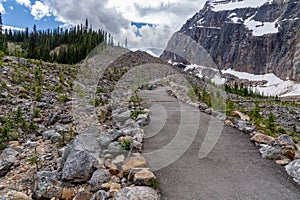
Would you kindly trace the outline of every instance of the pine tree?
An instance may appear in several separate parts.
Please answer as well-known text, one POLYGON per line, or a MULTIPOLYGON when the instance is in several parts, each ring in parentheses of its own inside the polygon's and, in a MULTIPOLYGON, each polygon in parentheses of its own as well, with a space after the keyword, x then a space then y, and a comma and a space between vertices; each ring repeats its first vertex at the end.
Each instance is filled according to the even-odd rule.
POLYGON ((277 130, 277 125, 276 123, 274 114, 271 111, 268 115, 268 120, 267 118, 266 125, 267 131, 269 134, 270 135, 275 135, 277 130))
POLYGON ((7 45, 6 36, 7 35, 3 34, 3 28, 2 15, 0 11, 0 51, 4 52, 1 54, 6 53, 7 53, 7 45))

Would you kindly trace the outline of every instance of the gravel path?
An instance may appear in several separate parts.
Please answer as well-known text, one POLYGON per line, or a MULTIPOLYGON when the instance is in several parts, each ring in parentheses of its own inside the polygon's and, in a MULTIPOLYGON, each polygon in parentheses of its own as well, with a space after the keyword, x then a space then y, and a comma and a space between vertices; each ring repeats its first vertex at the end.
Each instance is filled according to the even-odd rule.
POLYGON ((261 157, 257 148, 250 141, 249 136, 235 129, 224 126, 220 137, 212 151, 205 158, 199 159, 199 150, 203 142, 211 120, 211 116, 201 113, 195 108, 186 104, 180 105, 175 98, 171 97, 165 92, 165 88, 159 88, 152 91, 142 91, 140 95, 149 102, 147 106, 151 111, 151 121, 149 125, 144 128, 146 136, 144 147, 145 156, 150 162, 150 167, 157 169, 155 173, 158 178, 159 188, 163 199, 177 200, 186 199, 208 200, 213 199, 241 199, 245 200, 250 199, 278 200, 287 199, 300 199, 300 187, 288 176, 283 167, 278 166, 273 162, 261 157), (195 136, 192 134, 191 125, 188 121, 195 123, 195 119, 199 121, 199 127, 195 136), (178 129, 187 130, 187 137, 178 139, 178 129), (189 143, 182 140, 192 140, 188 147, 183 147, 189 143), (163 167, 166 163, 170 165, 159 169, 159 164, 163 167), (178 144, 167 148, 165 147, 173 143, 178 144), (186 121, 181 117, 188 118, 186 121))

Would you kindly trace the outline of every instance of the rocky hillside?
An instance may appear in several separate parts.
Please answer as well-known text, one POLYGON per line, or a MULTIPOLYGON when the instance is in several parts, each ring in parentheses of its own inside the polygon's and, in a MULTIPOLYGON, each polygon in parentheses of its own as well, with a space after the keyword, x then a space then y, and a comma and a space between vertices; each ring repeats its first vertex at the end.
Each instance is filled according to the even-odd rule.
POLYGON ((200 65, 204 65, 224 70, 230 68, 236 71, 247 72, 253 74, 261 74, 272 73, 284 80, 288 79, 300 82, 300 35, 299 31, 300 21, 300 2, 297 0, 263 0, 259 1, 255 0, 241 0, 237 1, 229 0, 211 0, 206 3, 203 9, 202 9, 186 22, 178 32, 174 34, 169 42, 165 51, 161 56, 164 60, 176 62, 191 63, 200 65), (213 63, 207 61, 208 55, 211 56, 213 63))
MULTIPOLYGON (((144 133, 141 127, 147 123, 149 117, 148 110, 143 109, 138 97, 134 96, 128 101, 129 97, 124 101, 112 100, 111 93, 115 84, 130 67, 145 63, 163 63, 163 61, 141 52, 134 53, 122 48, 111 50, 108 54, 121 52, 122 56, 115 60, 100 58, 96 55, 88 61, 77 65, 62 65, 33 60, 14 57, 5 57, 1 59, 0 112, 0 200, 59 199, 69 200, 74 199, 123 199, 130 195, 136 199, 158 199, 156 177, 147 167, 147 163, 141 154, 144 133), (89 91, 89 86, 79 82, 84 72, 89 72, 86 63, 90 64, 91 68, 107 63, 111 63, 96 80, 101 80, 93 93, 89 91), (91 121, 94 114, 95 122, 91 121), (91 115, 87 115, 92 110, 91 115)), ((104 54, 108 52, 102 49, 104 54)))

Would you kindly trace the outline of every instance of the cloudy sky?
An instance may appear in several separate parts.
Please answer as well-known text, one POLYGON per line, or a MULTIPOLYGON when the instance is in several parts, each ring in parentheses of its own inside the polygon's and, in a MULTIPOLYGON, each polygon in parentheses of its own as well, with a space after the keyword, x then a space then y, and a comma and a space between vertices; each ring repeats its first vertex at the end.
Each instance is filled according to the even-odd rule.
POLYGON ((32 0, 0 0, 0 11, 2 14, 4 24, 10 26, 23 28, 27 27, 32 28, 35 23, 39 29, 51 28, 59 26, 84 23, 87 17, 95 29, 102 28, 113 34, 115 42, 120 41, 121 45, 128 37, 128 46, 133 49, 150 48, 164 48, 168 40, 174 32, 178 30, 186 21, 202 8, 206 0, 114 0, 86 0, 82 1, 74 0, 42 0, 38 1, 32 0))

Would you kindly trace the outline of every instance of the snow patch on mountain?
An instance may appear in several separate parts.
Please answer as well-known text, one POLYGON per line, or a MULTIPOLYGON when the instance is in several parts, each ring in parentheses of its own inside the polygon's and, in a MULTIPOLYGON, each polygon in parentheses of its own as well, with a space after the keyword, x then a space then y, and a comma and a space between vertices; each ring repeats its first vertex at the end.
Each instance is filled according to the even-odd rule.
POLYGON ((288 80, 284 81, 279 78, 274 74, 272 73, 261 75, 256 75, 244 72, 241 72, 235 71, 231 69, 226 69, 228 70, 221 70, 224 75, 225 73, 233 75, 239 78, 240 79, 245 79, 251 81, 262 81, 264 80, 268 82, 264 85, 255 87, 252 87, 252 90, 268 96, 276 96, 276 95, 281 97, 296 96, 300 95, 300 84, 298 84, 292 81, 288 80))
POLYGON ((253 36, 261 36, 267 34, 269 34, 278 33, 279 31, 278 19, 273 22, 264 22, 256 21, 251 17, 247 18, 244 23, 246 25, 248 29, 253 31, 253 36))
MULTIPOLYGON (((230 69, 225 70, 221 70, 222 74, 229 74, 239 78, 240 79, 245 79, 251 81, 267 81, 267 84, 261 85, 254 87, 250 87, 248 88, 257 93, 262 94, 266 96, 274 96, 285 97, 300 96, 300 83, 296 83, 292 81, 288 80, 282 80, 274 74, 270 73, 262 75, 256 75, 244 72, 240 72, 230 69)), ((221 85, 226 83, 226 81, 220 74, 219 70, 193 64, 191 65, 187 65, 184 70, 191 73, 200 78, 205 78, 204 71, 210 70, 214 72, 212 77, 206 77, 216 84, 221 85)))
POLYGON ((266 3, 271 3, 274 1, 272 0, 245 0, 241 1, 237 0, 228 2, 225 0, 212 0, 210 3, 212 7, 212 10, 216 12, 227 10, 233 10, 237 9, 250 7, 252 8, 256 8, 261 6, 265 4, 266 3))

